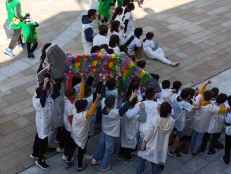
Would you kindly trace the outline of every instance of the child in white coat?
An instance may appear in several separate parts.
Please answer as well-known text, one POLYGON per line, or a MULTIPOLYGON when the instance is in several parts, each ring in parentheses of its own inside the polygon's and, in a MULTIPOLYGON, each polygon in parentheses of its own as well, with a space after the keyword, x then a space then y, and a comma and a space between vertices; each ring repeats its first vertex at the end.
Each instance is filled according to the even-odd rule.
POLYGON ((33 147, 33 152, 30 157, 34 159, 36 159, 35 164, 42 169, 45 169, 49 167, 46 162, 45 157, 45 153, 47 152, 48 144, 48 137, 50 129, 51 118, 52 114, 52 107, 53 103, 52 98, 48 97, 49 93, 49 89, 51 85, 50 82, 49 78, 45 77, 44 81, 43 85, 42 85, 36 89, 36 94, 34 95, 32 100, 34 109, 35 109, 36 115, 35 119, 36 127, 36 134, 33 147))
POLYGON ((139 158, 137 170, 136 174, 143 174, 145 170, 145 164, 146 162, 150 162, 152 167, 152 174, 159 174, 163 172, 164 166, 166 162, 168 149, 169 137, 173 129, 174 125, 174 119, 170 116, 172 112, 172 110, 171 105, 167 102, 163 102, 160 106, 158 115, 155 115, 156 119, 156 121, 153 125, 153 127, 149 127, 144 133, 144 136, 143 143, 140 150, 138 152, 138 156, 139 158))
POLYGON ((159 46, 158 42, 153 40, 154 36, 154 33, 150 32, 149 31, 146 35, 146 37, 143 42, 143 50, 146 56, 151 59, 158 60, 163 63, 172 66, 178 66, 179 64, 179 62, 176 62, 172 61, 167 57, 166 56, 164 50, 159 46))

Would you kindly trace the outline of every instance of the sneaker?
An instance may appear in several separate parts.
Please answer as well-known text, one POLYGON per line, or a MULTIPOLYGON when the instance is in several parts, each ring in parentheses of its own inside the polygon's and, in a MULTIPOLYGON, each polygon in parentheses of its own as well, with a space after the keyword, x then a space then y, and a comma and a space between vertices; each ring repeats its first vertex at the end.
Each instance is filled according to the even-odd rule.
POLYGON ((228 165, 229 164, 229 160, 228 160, 224 157, 222 158, 225 164, 228 165))
POLYGON ((42 169, 44 170, 48 168, 49 166, 50 165, 46 164, 46 161, 42 161, 36 160, 38 161, 35 161, 36 166, 37 166, 42 169))
POLYGON ((32 58, 32 59, 36 57, 32 54, 27 56, 29 57, 27 58, 32 58))
POLYGON ((71 168, 74 166, 74 161, 67 161, 65 162, 66 164, 66 169, 70 169, 71 168))
POLYGON ((107 172, 111 170, 111 167, 109 166, 106 168, 100 168, 99 171, 105 173, 103 172, 107 172))
POLYGON ((56 152, 61 153, 63 153, 65 151, 59 147, 57 147, 56 150, 56 152))
POLYGON ((31 159, 33 159, 37 160, 38 158, 38 157, 33 155, 32 153, 30 156, 31 159))
POLYGON ((13 50, 9 48, 7 48, 4 50, 4 54, 8 56, 12 57, 16 56, 13 54, 13 50))
POLYGON ((208 151, 208 155, 212 155, 216 153, 216 150, 213 149, 208 151))
POLYGON ((97 161, 93 158, 92 157, 91 164, 93 166, 99 165, 99 162, 97 161))
POLYGON ((87 166, 86 165, 84 166, 79 166, 77 167, 77 171, 80 172, 85 170, 87 166))
POLYGON ((173 67, 176 67, 180 65, 180 62, 174 62, 170 65, 173 67))
POLYGON ((66 157, 63 153, 62 158, 62 160, 65 161, 67 161, 67 155, 66 157))
POLYGON ((168 153, 169 158, 170 157, 175 157, 175 153, 170 151, 168 153))

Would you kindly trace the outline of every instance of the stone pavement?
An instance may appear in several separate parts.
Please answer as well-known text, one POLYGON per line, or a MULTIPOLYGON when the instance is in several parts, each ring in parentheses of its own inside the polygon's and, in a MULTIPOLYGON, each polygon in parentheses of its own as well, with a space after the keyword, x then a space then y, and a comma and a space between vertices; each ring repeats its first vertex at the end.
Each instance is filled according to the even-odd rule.
MULTIPOLYGON (((183 80, 184 84, 198 83, 222 72, 231 67, 230 56, 231 35, 229 33, 231 29, 231 3, 227 0, 183 0, 171 1, 167 0, 157 1, 146 0, 143 9, 137 9, 135 13, 137 26, 144 26, 145 31, 154 31, 161 44, 166 50, 170 58, 183 62, 180 67, 172 68, 154 61, 148 61, 147 70, 161 74, 162 78, 183 80)), ((12 174, 21 171, 34 163, 28 157, 31 152, 32 143, 34 134, 34 114, 31 104, 31 100, 36 84, 35 77, 35 73, 39 56, 39 50, 36 54, 38 60, 28 60, 25 55, 18 47, 16 50, 17 55, 14 60, 10 60, 0 52, 0 161, 0 174, 12 174)), ((47 41, 52 41, 61 45, 64 49, 75 53, 82 50, 80 40, 78 33, 79 29, 79 22, 80 13, 92 2, 89 0, 64 0, 60 1, 50 0, 43 0, 35 1, 23 0, 24 8, 31 13, 33 18, 40 22, 39 35, 40 46, 47 41)), ((171 173, 228 174, 231 170, 220 161, 221 153, 211 157, 205 156, 193 159, 188 156, 175 160, 170 158, 167 166, 166 173, 171 173)), ((114 173, 133 173, 135 164, 115 161, 114 173)), ((63 166, 59 157, 54 157, 49 160, 52 169, 59 169, 48 171, 51 173, 73 173, 74 171, 63 171, 63 166)), ((228 82, 230 71, 227 71, 213 79, 215 83, 221 85, 221 88, 227 90, 230 85, 220 82, 228 82)), ((0 50, 3 50, 8 44, 8 40, 5 34, 5 30, 0 28, 0 50)), ((5 14, 4 6, 0 6, 0 11, 4 12, 0 17, 0 23, 2 27, 5 20, 5 14)), ((42 172, 33 167, 26 172, 37 174, 42 172)), ((85 173, 96 173, 91 167, 85 173)))

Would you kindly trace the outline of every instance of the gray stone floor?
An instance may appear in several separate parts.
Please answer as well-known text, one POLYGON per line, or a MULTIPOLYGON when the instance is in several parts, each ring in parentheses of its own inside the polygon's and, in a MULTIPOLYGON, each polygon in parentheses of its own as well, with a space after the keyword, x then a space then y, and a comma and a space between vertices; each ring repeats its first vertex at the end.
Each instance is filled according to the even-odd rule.
MULTIPOLYGON (((174 1, 166 0, 156 1, 146 0, 143 9, 137 8, 135 12, 136 22, 136 26, 143 26, 146 31, 154 31, 163 48, 166 50, 170 58, 181 61, 181 66, 176 68, 172 68, 154 61, 148 60, 147 70, 160 74, 162 79, 181 80, 186 84, 196 84, 217 75, 214 79, 214 84, 219 86, 222 90, 230 91, 229 79, 230 74, 230 70, 220 74, 231 67, 230 56, 231 34, 230 36, 231 24, 231 5, 230 0, 180 0, 174 1)), ((34 163, 28 157, 31 152, 32 143, 34 134, 34 113, 31 104, 31 99, 36 85, 35 74, 39 57, 39 50, 36 54, 36 60, 29 60, 25 58, 25 53, 17 47, 16 52, 17 55, 15 59, 11 60, 0 52, 0 174, 12 174, 24 170, 34 163)), ((74 54, 82 50, 80 39, 78 32, 78 22, 81 12, 90 4, 91 0, 64 0, 60 1, 48 0, 41 0, 35 1, 23 0, 23 8, 31 12, 33 18, 40 22, 39 35, 40 46, 47 41, 54 41, 61 44, 64 49, 70 51, 74 54), (51 5, 55 2, 54 6, 51 5)), ((188 155, 179 159, 169 158, 165 173, 173 173, 226 174, 231 173, 229 166, 225 166, 220 159, 222 155, 218 154, 212 157, 204 156, 193 159, 188 155)), ((113 167, 113 173, 134 173, 135 167, 135 162, 127 163, 115 160, 113 167)), ((45 173, 72 173, 76 171, 64 171, 59 155, 49 159, 51 166, 51 170, 45 173)), ((6 36, 4 28, 0 28, 0 51, 7 47, 9 41, 6 36)), ((0 25, 3 26, 5 19, 5 13, 4 6, 0 6, 0 11, 4 12, 0 17, 0 25)), ((42 173, 33 167, 31 169, 33 174, 42 173)), ((93 168, 89 168, 85 173, 96 173, 93 168)))

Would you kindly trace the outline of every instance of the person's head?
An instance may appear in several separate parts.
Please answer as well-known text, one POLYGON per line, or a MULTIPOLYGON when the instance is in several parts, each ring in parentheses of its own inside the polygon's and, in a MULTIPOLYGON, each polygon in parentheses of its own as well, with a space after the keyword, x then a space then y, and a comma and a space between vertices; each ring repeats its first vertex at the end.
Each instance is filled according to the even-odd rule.
POLYGON ((120 40, 118 35, 113 35, 110 37, 109 46, 112 48, 116 47, 120 45, 120 40))
POLYGON ((140 38, 141 37, 143 33, 143 29, 140 27, 136 28, 135 27, 134 34, 137 38, 140 38))
POLYGON ((186 100, 188 100, 190 96, 190 89, 189 88, 185 88, 181 91, 180 95, 181 99, 186 100))
POLYGON ((90 20, 93 21, 97 19, 97 11, 94 9, 90 9, 89 11, 88 9, 88 14, 87 15, 90 20))
POLYGON ((159 110, 160 116, 160 117, 165 118, 169 117, 170 113, 171 115, 172 109, 171 105, 167 102, 163 102, 160 106, 159 110))
POLYGON ((75 103, 75 106, 78 113, 82 112, 86 110, 88 105, 88 101, 85 99, 79 99, 81 100, 77 100, 75 103))
POLYGON ((211 91, 209 90, 208 90, 204 92, 203 96, 204 100, 208 102, 212 99, 212 95, 213 95, 211 91))
POLYGON ((114 12, 112 19, 113 21, 116 17, 116 16, 124 14, 123 13, 123 8, 121 7, 117 7, 114 12))
POLYGON ((134 10, 135 10, 135 6, 133 2, 132 4, 131 2, 127 4, 125 8, 125 14, 126 12, 130 12, 134 10))
POLYGON ((231 95, 227 97, 228 103, 231 108, 231 95))
POLYGON ((92 87, 94 81, 94 77, 92 76, 88 76, 87 80, 86 81, 86 85, 90 87, 92 87))
POLYGON ((216 87, 215 87, 211 89, 212 94, 212 98, 214 98, 214 99, 218 96, 219 92, 219 89, 216 87))
POLYGON ((116 87, 116 80, 113 78, 109 78, 111 79, 107 80, 106 85, 107 89, 110 90, 114 90, 116 87))
POLYGON ((104 50, 106 53, 109 48, 107 44, 102 44, 104 45, 100 45, 100 50, 104 50))
POLYGON ((219 105, 225 103, 227 99, 228 98, 226 94, 223 93, 219 94, 216 98, 216 103, 219 105))
POLYGON ((114 108, 116 99, 115 96, 111 95, 107 97, 106 96, 105 103, 105 107, 109 109, 110 109, 114 108))
POLYGON ((148 100, 154 100, 155 98, 155 92, 154 88, 150 87, 148 87, 145 92, 145 98, 148 100))
POLYGON ((87 86, 85 86, 84 95, 85 98, 89 97, 90 95, 91 97, 92 92, 91 87, 87 86))
POLYGON ((141 68, 142 69, 144 69, 146 66, 146 61, 145 60, 141 60, 137 62, 137 66, 141 68))
POLYGON ((81 78, 82 79, 80 75, 77 75, 73 77, 72 82, 73 87, 81 82, 81 78))
POLYGON ((179 81, 174 81, 172 85, 172 89, 173 89, 175 93, 178 93, 181 87, 182 87, 182 83, 179 81))
POLYGON ((100 52, 100 48, 101 50, 100 46, 93 46, 91 49, 91 53, 96 53, 100 52))
POLYGON ((120 24, 120 22, 116 20, 114 21, 112 21, 111 24, 110 29, 111 33, 114 32, 119 32, 120 24))
POLYGON ((146 35, 146 39, 148 40, 152 40, 154 36, 154 33, 152 32, 148 32, 146 35))
POLYGON ((162 89, 169 89, 171 84, 169 80, 163 80, 162 83, 162 89))
POLYGON ((157 81, 159 81, 160 77, 159 74, 151 73, 152 78, 157 81))
POLYGON ((107 36, 108 32, 108 28, 107 25, 100 25, 99 28, 99 34, 105 36, 107 36))

